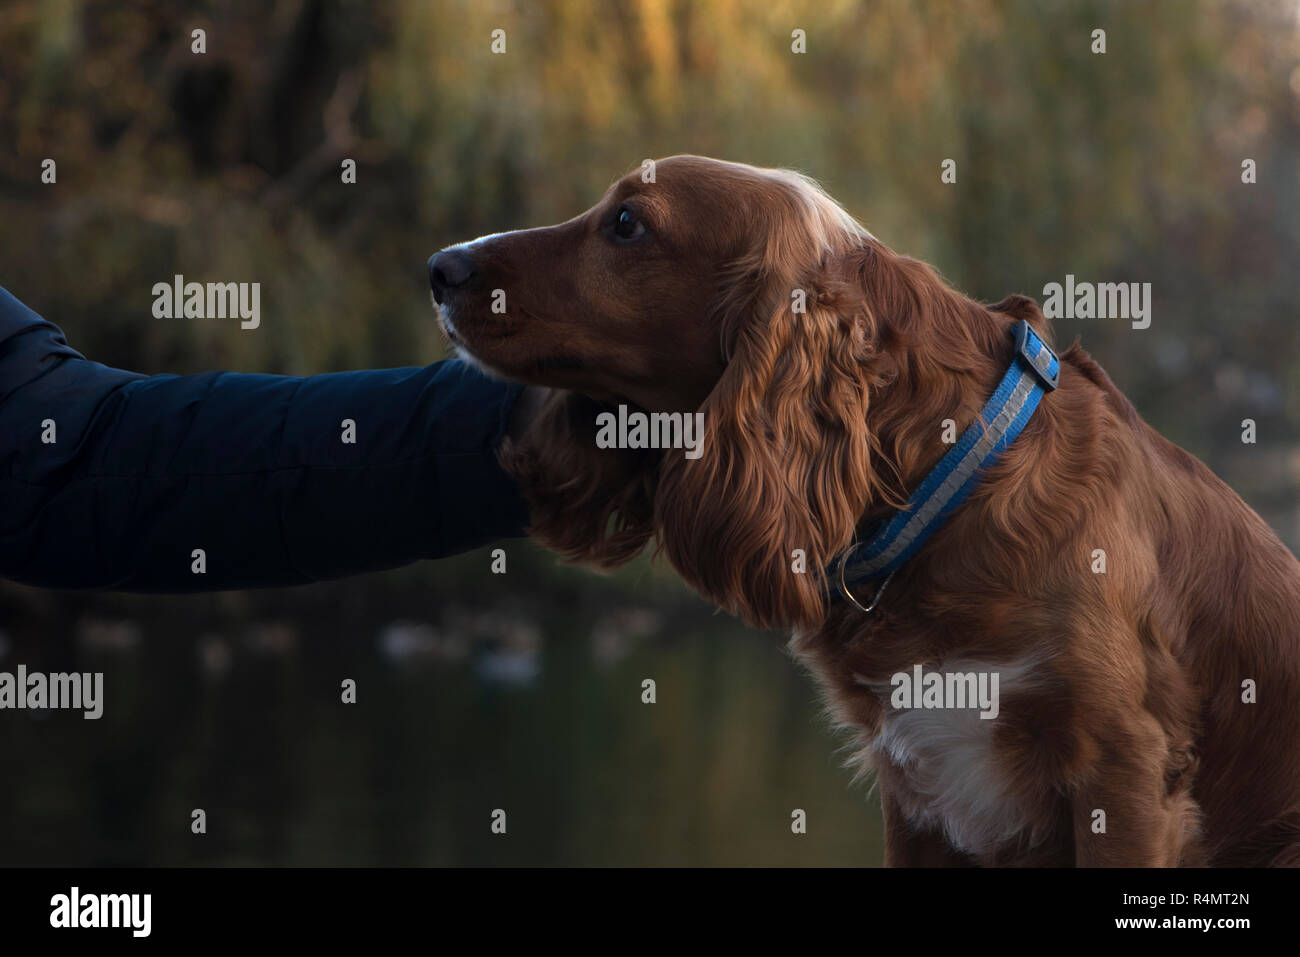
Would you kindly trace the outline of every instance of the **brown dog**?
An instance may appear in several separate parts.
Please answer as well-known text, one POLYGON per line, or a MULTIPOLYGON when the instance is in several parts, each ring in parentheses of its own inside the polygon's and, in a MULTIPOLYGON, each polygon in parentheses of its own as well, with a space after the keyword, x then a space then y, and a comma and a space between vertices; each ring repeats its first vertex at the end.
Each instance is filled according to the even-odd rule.
POLYGON ((1023 319, 1047 342, 1047 324, 1034 301, 1018 296, 984 306, 949 288, 928 266, 891 252, 802 175, 680 155, 618 180, 594 208, 561 225, 496 235, 445 250, 429 262, 444 329, 461 352, 500 376, 553 389, 527 434, 504 455, 532 504, 533 535, 569 559, 612 567, 635 556, 652 536, 688 584, 753 625, 794 627, 793 648, 822 681, 837 720, 856 734, 858 760, 877 774, 887 826, 887 864, 1263 865, 1300 863, 1300 565, 1259 517, 1198 461, 1151 430, 1097 364, 1075 344, 1060 357, 1059 388, 1044 396, 1024 429, 937 532, 882 586, 837 589, 837 560, 900 507, 948 451, 944 432, 974 423, 1013 360, 1012 328, 1023 319), (704 442, 694 459, 674 450, 599 448, 597 417, 621 405, 648 412, 703 412, 704 442), (951 691, 970 675, 997 681, 996 716, 893 697, 921 669, 951 691))

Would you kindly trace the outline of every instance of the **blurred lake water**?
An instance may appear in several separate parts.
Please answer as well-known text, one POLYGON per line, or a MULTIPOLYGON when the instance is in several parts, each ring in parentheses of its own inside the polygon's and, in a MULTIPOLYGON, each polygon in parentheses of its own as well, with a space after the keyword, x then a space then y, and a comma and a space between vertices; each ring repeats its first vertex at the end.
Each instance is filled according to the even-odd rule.
POLYGON ((243 621, 214 607, 242 596, 120 598, 133 617, 104 617, 103 599, 70 598, 85 609, 40 610, 52 596, 22 589, 28 628, 9 629, 0 669, 104 671, 104 717, 92 722, 73 712, 10 712, 3 716, 0 865, 458 865, 876 865, 881 858, 879 806, 864 784, 853 785, 810 678, 795 665, 779 635, 753 632, 689 599, 588 612, 578 602, 525 614, 502 605, 455 603, 440 595, 407 601, 401 617, 381 613, 391 596, 362 598, 348 611, 337 596, 375 588, 372 579, 263 595, 256 616, 243 621), (506 811, 507 834, 494 836, 489 827, 495 809, 506 811), (206 811, 207 834, 190 834, 191 811, 206 811), (341 681, 357 682, 357 704, 341 703, 341 681), (790 830, 793 810, 807 812, 807 834, 790 830), (657 703, 642 704, 642 681, 655 680, 657 703))

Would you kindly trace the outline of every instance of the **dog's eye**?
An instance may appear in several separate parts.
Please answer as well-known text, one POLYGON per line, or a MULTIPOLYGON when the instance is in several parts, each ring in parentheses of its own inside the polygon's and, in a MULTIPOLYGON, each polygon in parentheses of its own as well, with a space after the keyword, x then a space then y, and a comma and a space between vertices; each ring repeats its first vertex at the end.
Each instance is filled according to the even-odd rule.
POLYGON ((622 206, 617 212, 613 228, 614 234, 619 240, 635 240, 645 233, 645 227, 633 211, 626 206, 622 206))

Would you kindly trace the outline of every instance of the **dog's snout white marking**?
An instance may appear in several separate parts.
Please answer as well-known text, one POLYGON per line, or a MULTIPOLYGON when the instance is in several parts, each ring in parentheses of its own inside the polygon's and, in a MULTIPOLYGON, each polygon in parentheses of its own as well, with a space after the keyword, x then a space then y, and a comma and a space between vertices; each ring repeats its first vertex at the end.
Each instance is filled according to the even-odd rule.
POLYGON ((452 248, 453 249, 468 249, 501 236, 506 235, 508 232, 494 232, 496 233, 486 234, 452 248))

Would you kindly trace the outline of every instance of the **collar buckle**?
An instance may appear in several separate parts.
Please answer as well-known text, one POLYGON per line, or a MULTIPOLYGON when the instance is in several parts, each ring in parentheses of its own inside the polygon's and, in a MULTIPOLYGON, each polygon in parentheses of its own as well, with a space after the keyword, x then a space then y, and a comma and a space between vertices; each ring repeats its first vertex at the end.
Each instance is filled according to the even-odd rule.
POLYGON ((1037 377, 1045 390, 1050 392, 1056 389, 1059 383, 1059 362, 1053 350, 1035 334, 1027 320, 1019 320, 1013 329, 1016 354, 1037 377))

